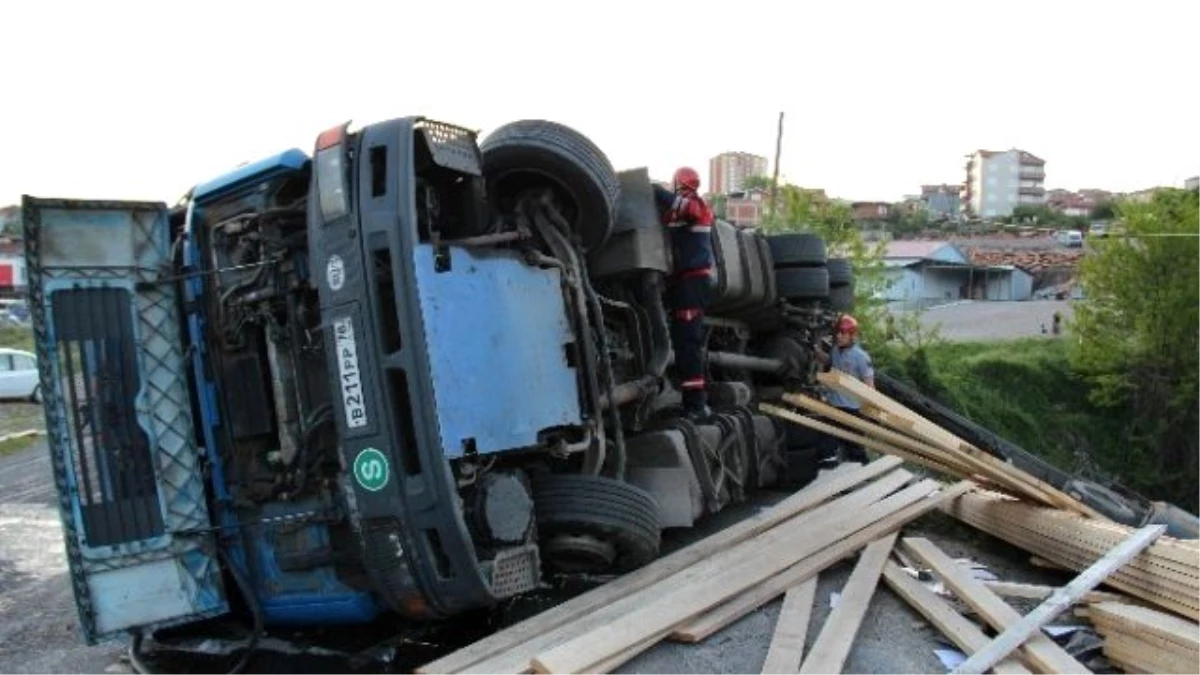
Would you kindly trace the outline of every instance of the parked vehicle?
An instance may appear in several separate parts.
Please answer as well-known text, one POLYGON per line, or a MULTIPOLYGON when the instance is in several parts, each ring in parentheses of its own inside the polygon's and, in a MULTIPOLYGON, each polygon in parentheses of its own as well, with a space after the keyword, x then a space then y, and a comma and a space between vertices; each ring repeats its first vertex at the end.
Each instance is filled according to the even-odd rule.
POLYGON ((40 402, 39 378, 36 357, 31 353, 25 351, 0 347, 0 400, 20 400, 40 402))

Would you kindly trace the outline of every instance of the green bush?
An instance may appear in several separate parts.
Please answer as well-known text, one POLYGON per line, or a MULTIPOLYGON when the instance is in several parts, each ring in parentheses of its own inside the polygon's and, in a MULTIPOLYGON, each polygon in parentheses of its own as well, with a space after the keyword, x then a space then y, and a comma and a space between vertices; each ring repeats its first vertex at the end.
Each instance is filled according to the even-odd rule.
POLYGON ((34 348, 33 334, 31 329, 14 326, 0 327, 0 347, 5 347, 24 350, 32 352, 34 348))

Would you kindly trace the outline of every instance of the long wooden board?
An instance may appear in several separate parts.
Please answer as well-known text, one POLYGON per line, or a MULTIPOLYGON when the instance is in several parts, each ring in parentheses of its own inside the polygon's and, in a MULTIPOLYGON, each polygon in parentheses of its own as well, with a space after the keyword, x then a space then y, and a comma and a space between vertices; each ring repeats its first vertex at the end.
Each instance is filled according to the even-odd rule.
MULTIPOLYGON (((969 655, 986 645, 990 640, 977 626, 953 609, 948 603, 911 576, 895 563, 890 562, 885 565, 883 572, 885 582, 892 590, 932 624, 965 653, 969 655)), ((1017 658, 1011 656, 1001 660, 992 667, 993 672, 1003 675, 1014 675, 1027 674, 1032 672, 1022 665, 1017 658)))
MULTIPOLYGON (((922 538, 905 538, 902 543, 907 551, 918 558, 928 567, 934 571, 944 584, 996 629, 1001 631, 1020 621, 1021 615, 979 581, 971 576, 931 542, 922 538)), ((1088 669, 1047 637, 1039 634, 1032 637, 1021 648, 1025 659, 1040 671, 1051 673, 1090 673, 1088 669)))
MULTIPOLYGON (((952 453, 869 421, 844 412, 815 399, 799 394, 784 394, 783 400, 850 427, 870 437, 876 438, 895 448, 900 448, 945 466, 954 471, 955 475, 978 481, 982 477, 1002 488, 1022 494, 1031 492, 1024 486, 1005 475, 992 471, 984 464, 960 453, 952 453)), ((1037 493, 1028 495, 1037 499, 1047 499, 1044 494, 1037 493)))
POLYGON ((716 633, 777 596, 786 589, 809 578, 882 536, 927 513, 938 503, 970 488, 971 482, 964 481, 945 488, 932 498, 911 505, 892 515, 859 531, 811 557, 804 560, 756 587, 678 626, 671 636, 673 640, 690 643, 698 642, 716 633))
POLYGON ((1040 631, 1043 626, 1067 609, 1080 597, 1097 586, 1118 568, 1124 565, 1166 531, 1166 525, 1147 525, 1134 533, 1127 539, 1089 567, 1064 587, 1057 590, 1036 608, 1005 628, 993 641, 972 655, 952 671, 957 674, 971 673, 981 674, 990 667, 1040 631))
POLYGON ((1115 602, 1101 602, 1089 606, 1089 620, 1098 625, 1112 624, 1127 632, 1154 634, 1179 645, 1181 649, 1191 651, 1200 651, 1200 637, 1197 624, 1153 609, 1115 602))
POLYGON ((587 672, 613 655, 635 646, 649 635, 666 630, 748 589, 803 559, 904 507, 934 494, 937 486, 933 481, 924 481, 842 519, 813 529, 809 524, 795 528, 793 520, 773 529, 771 533, 778 535, 769 547, 743 544, 717 557, 719 573, 714 573, 694 583, 673 586, 665 596, 653 602, 643 603, 618 622, 611 622, 576 636, 561 644, 538 655, 532 662, 535 671, 541 673, 566 673, 587 672))
POLYGON ((817 577, 815 576, 786 591, 769 648, 760 672, 767 675, 796 673, 801 663, 817 586, 817 577))
POLYGON ((840 673, 869 606, 884 565, 897 538, 898 534, 894 532, 867 545, 843 589, 840 600, 828 616, 808 656, 801 665, 800 673, 840 673))
POLYGON ((937 460, 896 447, 877 439, 861 435, 810 417, 803 416, 788 410, 766 403, 760 403, 759 408, 763 412, 817 431, 846 440, 885 454, 894 456, 905 461, 925 467, 946 475, 970 478, 967 471, 941 463, 937 460))
POLYGON ((417 673, 450 673, 459 672, 477 663, 527 644, 552 629, 569 623, 662 580, 741 542, 763 533, 781 522, 819 506, 843 492, 897 469, 903 462, 896 457, 883 457, 853 472, 843 474, 801 491, 774 506, 648 565, 536 615, 416 669, 417 673))
MULTIPOLYGON (((996 594, 1004 597, 1039 600, 1047 598, 1056 591, 1057 587, 1044 585, 999 581, 984 581, 985 585, 996 594)), ((1121 594, 1101 591, 1092 591, 1085 594, 1078 599, 1077 603, 1097 603, 1109 601, 1133 603, 1138 602, 1135 597, 1121 594)))
POLYGON ((1038 494, 1049 500, 1049 504, 1094 518, 1105 519, 1102 514, 1054 487, 971 445, 908 408, 854 378, 836 371, 818 374, 818 381, 862 402, 868 403, 897 417, 906 418, 915 425, 914 429, 921 436, 951 452, 977 460, 994 472, 1001 474, 1027 487, 1030 495, 1038 494))

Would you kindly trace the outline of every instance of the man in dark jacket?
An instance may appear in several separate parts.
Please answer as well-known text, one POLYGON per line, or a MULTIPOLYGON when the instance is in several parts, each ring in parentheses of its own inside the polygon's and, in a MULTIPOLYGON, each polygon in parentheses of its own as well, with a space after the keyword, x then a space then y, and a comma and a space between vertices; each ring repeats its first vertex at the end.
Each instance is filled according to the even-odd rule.
POLYGON ((655 195, 661 222, 669 230, 674 263, 672 275, 667 280, 666 301, 671 320, 673 348, 676 356, 675 362, 683 397, 684 414, 696 422, 708 417, 710 412, 707 406, 704 317, 714 261, 711 235, 714 219, 711 209, 699 194, 700 178, 698 173, 690 167, 682 167, 675 172, 672 192, 656 186, 655 195))

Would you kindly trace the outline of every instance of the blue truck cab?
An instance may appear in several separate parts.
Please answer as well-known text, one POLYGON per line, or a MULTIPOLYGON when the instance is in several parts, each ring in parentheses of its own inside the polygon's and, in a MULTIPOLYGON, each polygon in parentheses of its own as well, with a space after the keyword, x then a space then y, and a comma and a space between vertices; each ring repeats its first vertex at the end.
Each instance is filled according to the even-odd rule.
POLYGON ((352 129, 347 122, 319 134, 311 152, 290 149, 194 187, 179 204, 23 198, 30 298, 51 455, 79 621, 88 643, 242 612, 261 627, 368 623, 389 612, 417 620, 447 618, 540 588, 550 574, 625 573, 656 558, 663 529, 688 526, 763 486, 804 480, 809 455, 755 404, 814 382, 812 351, 847 304, 848 273, 826 265, 823 242, 809 234, 766 236, 718 222, 713 234, 717 262, 707 325, 712 418, 698 421, 681 416, 667 316, 660 296, 673 268, 645 169, 615 172, 601 150, 571 128, 529 119, 499 128, 481 145, 471 129, 410 116, 352 129))

